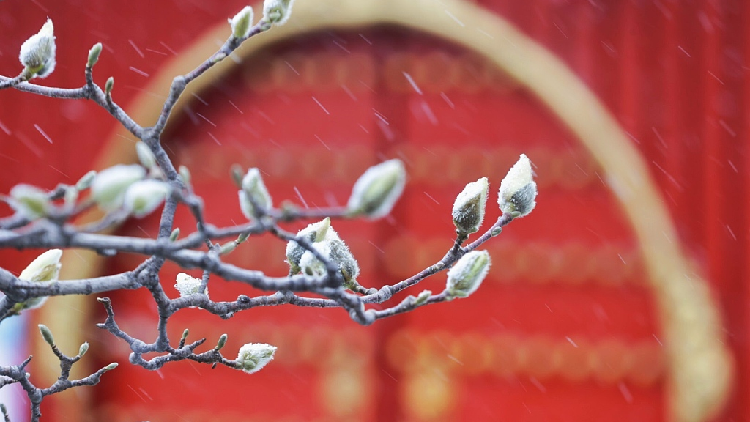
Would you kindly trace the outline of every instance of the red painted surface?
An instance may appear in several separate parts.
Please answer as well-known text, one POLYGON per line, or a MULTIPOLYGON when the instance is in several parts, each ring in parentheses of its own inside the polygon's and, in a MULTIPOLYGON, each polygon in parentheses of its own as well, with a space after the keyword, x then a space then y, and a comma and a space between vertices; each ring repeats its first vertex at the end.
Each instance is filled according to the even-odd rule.
MULTIPOLYGON (((349 239, 364 270, 363 284, 376 286, 409 275, 407 269, 439 257, 451 240, 450 206, 465 182, 487 175, 494 189, 517 154, 526 151, 538 167, 540 189, 539 206, 529 218, 517 221, 489 246, 494 262, 492 276, 476 297, 426 309, 363 328, 354 326, 341 311, 285 308, 252 310, 225 322, 192 310, 182 311, 170 325, 173 339, 188 325, 194 337, 230 333, 227 350, 236 350, 244 341, 277 341, 280 329, 317 338, 341 339, 364 358, 367 400, 357 414, 365 421, 418 420, 406 402, 411 368, 419 368, 422 347, 465 360, 447 368, 455 394, 441 420, 575 421, 616 420, 662 421, 665 402, 663 381, 641 382, 626 377, 622 383, 588 377, 576 381, 570 368, 545 370, 549 358, 528 353, 525 365, 500 355, 521 369, 509 375, 477 369, 481 347, 452 350, 453 339, 469 332, 508 351, 522 343, 544 350, 548 339, 561 341, 550 346, 574 362, 576 350, 565 343, 596 344, 598 340, 616 338, 627 344, 657 341, 659 330, 651 297, 637 281, 643 277, 638 267, 624 271, 620 263, 634 246, 633 235, 609 191, 593 176, 597 169, 568 165, 588 162, 580 144, 527 92, 511 85, 502 90, 444 88, 419 94, 404 80, 389 76, 388 58, 395 54, 465 56, 465 51, 405 30, 381 29, 318 34, 273 47, 269 57, 328 53, 331 60, 361 57, 375 72, 360 75, 372 85, 349 87, 356 100, 337 84, 293 91, 252 91, 240 73, 229 76, 214 90, 200 94, 208 106, 196 102, 169 138, 178 160, 188 160, 212 221, 223 225, 241 218, 227 174, 231 160, 260 167, 277 203, 284 197, 299 202, 295 187, 310 206, 343 203, 357 174, 382 158, 403 157, 412 179, 392 218, 375 224, 334 223, 345 240, 349 239), (357 158, 341 171, 341 150, 357 158), (411 359, 406 366, 391 356, 395 349, 411 359), (597 275, 612 275, 611 285, 597 280, 597 275), (309 175, 319 175, 324 185, 315 184, 309 175), (310 161, 295 150, 316 155, 310 161), (473 161, 452 162, 470 155, 473 161)), ((747 20, 750 6, 738 1, 657 2, 481 1, 558 55, 595 92, 634 140, 661 192, 689 256, 697 262, 720 298, 728 341, 736 356, 737 382, 720 421, 749 421, 748 312, 748 147, 747 20)), ((18 71, 17 47, 50 16, 56 22, 58 69, 42 83, 73 88, 83 83, 83 65, 90 45, 102 40, 105 48, 94 75, 101 84, 111 74, 116 78, 115 99, 127 106, 165 62, 201 35, 201 30, 225 19, 243 5, 237 2, 151 2, 109 3, 64 1, 47 4, 6 0, 0 3, 0 74, 11 75, 18 71)), ((331 368, 298 354, 280 354, 278 361, 254 376, 179 362, 155 373, 122 365, 96 390, 98 418, 113 418, 105 404, 152 410, 163 420, 197 417, 193 409, 210 409, 227 420, 236 415, 297 420, 335 419, 321 400, 331 368)), ((51 188, 58 181, 72 183, 87 171, 114 128, 113 120, 92 103, 39 98, 6 89, 0 95, 0 193, 21 181, 51 188)), ((125 328, 150 339, 156 316, 143 291, 115 295, 115 308, 125 328)), ((233 258, 262 265, 272 274, 284 274, 280 241, 263 248, 248 247, 233 258)), ((127 360, 120 343, 96 332, 96 343, 113 349, 99 355, 103 362, 127 360)), ((34 252, 2 252, 1 266, 19 273, 34 252)), ((212 283, 213 297, 229 299, 247 291, 237 284, 212 283)), ((125 226, 124 231, 154 230, 153 219, 125 226)), ((338 356, 332 339, 315 356, 338 356)), ((109 270, 125 269, 135 261, 127 257, 111 264, 109 270)), ((444 278, 426 281, 424 289, 440 290, 444 278)), ((305 349, 300 338, 290 334, 292 351, 305 349)), ((170 290, 176 268, 169 268, 163 282, 170 290)), ((45 420, 66 420, 47 406, 45 420)), ((617 365, 617 346, 602 353, 617 365)), ((316 78, 310 69, 299 68, 300 77, 316 78)), ((180 226, 190 227, 190 217, 180 213, 180 226)))

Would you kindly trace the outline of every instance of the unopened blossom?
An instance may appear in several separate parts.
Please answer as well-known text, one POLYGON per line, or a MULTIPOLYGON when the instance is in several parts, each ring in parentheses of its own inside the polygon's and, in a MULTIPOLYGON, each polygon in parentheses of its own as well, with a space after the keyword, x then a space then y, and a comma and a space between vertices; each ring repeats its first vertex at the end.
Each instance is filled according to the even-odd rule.
POLYGON ((490 257, 488 251, 471 251, 460 258, 448 272, 448 278, 446 288, 447 293, 451 297, 467 297, 477 290, 488 273, 490 265, 490 257))
POLYGON ((55 38, 53 32, 53 24, 51 19, 48 19, 37 34, 33 35, 22 44, 19 56, 19 60, 24 66, 24 72, 30 77, 39 77, 43 78, 51 74, 55 67, 56 61, 55 55, 56 51, 55 38))
MULTIPOLYGON (((41 254, 22 271, 18 278, 21 280, 35 282, 48 282, 57 281, 62 265, 60 261, 62 256, 62 250, 58 249, 51 249, 41 254)), ((13 307, 13 312, 17 313, 24 309, 39 308, 47 299, 47 297, 36 297, 17 304, 13 307)))
POLYGON ((536 204, 535 199, 537 195, 537 186, 533 179, 533 173, 530 161, 526 155, 521 154, 520 158, 511 168, 501 183, 499 191, 498 203, 503 213, 508 213, 515 218, 526 216, 533 210, 536 204))
POLYGON ((250 343, 244 345, 240 348, 238 356, 236 360, 238 364, 238 369, 250 374, 257 372, 267 365, 273 358, 277 348, 268 344, 258 343, 250 343))
POLYGON ((249 34, 250 30, 252 26, 253 14, 253 10, 251 6, 246 6, 232 18, 229 21, 232 31, 233 37, 240 39, 246 38, 249 34))
POLYGON ((128 188, 134 183, 144 178, 146 174, 145 169, 138 165, 116 165, 100 172, 96 175, 91 185, 91 197, 97 204, 101 208, 106 211, 112 211, 122 206, 128 188))
POLYGON ((347 205, 348 211, 353 215, 364 215, 373 219, 380 218, 388 214, 391 210, 402 193, 405 185, 406 175, 403 163, 398 159, 392 159, 369 168, 356 182, 347 205))
POLYGON ((483 222, 489 189, 489 183, 487 178, 483 177, 476 181, 468 183, 462 191, 456 198, 452 210, 453 221, 459 233, 468 234, 477 232, 483 222))

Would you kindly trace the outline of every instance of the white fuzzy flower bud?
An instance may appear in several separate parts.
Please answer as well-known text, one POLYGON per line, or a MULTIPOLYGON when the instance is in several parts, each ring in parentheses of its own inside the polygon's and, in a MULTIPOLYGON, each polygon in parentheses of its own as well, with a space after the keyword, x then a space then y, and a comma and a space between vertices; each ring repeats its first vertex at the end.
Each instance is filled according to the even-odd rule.
POLYGON ((365 215, 373 219, 380 218, 388 214, 403 191, 405 185, 406 175, 403 163, 398 159, 392 159, 369 168, 357 181, 353 187, 353 191, 347 205, 348 211, 354 215, 365 215))
POLYGON ((33 35, 22 44, 19 56, 19 60, 25 67, 24 71, 31 77, 45 77, 52 73, 56 64, 55 59, 56 48, 52 20, 48 19, 37 34, 33 35))
POLYGON ((10 192, 10 205, 19 213, 28 219, 33 220, 47 215, 52 205, 47 192, 37 187, 24 184, 20 184, 13 187, 10 192))
MULTIPOLYGON (((308 226, 297 233, 297 236, 306 238, 313 243, 320 242, 324 239, 330 227, 330 218, 327 218, 319 222, 309 224, 308 226)), ((296 274, 300 272, 300 262, 302 255, 307 251, 295 241, 288 241, 286 248, 286 254, 287 262, 290 266, 291 273, 296 274)))
MULTIPOLYGON (((319 222, 311 224, 296 234, 298 236, 307 238, 312 243, 314 248, 323 256, 337 264, 344 278, 347 287, 352 289, 358 286, 356 279, 360 272, 358 263, 346 245, 340 238, 336 231, 330 226, 330 219, 327 218, 319 222)), ((287 245, 286 251, 287 261, 290 266, 292 274, 302 273, 310 275, 322 276, 326 273, 325 266, 311 252, 306 250, 295 241, 290 241, 287 245)))
POLYGON ((275 25, 282 25, 287 22, 290 16, 293 0, 265 0, 263 10, 264 20, 275 25))
POLYGON ((124 200, 124 205, 131 215, 140 218, 145 216, 151 213, 164 201, 170 190, 169 186, 166 182, 150 179, 135 182, 127 189, 124 200))
POLYGON ((498 203, 503 213, 508 213, 515 218, 526 216, 533 210, 536 204, 535 200, 537 193, 537 188, 536 184, 533 180, 533 173, 530 160, 522 153, 520 158, 512 167, 502 181, 499 191, 498 203))
POLYGON ((119 208, 123 203, 125 195, 129 187, 134 183, 144 178, 146 174, 145 169, 138 165, 116 165, 98 173, 91 184, 91 197, 102 209, 109 212, 119 208))
POLYGON ((451 298, 460 297, 467 297, 476 291, 487 274, 490 266, 490 257, 488 251, 473 251, 466 254, 458 260, 454 266, 449 270, 446 291, 451 298))
POLYGON ((272 204, 272 200, 262 179, 260 172, 257 168, 251 168, 243 178, 241 182, 242 190, 239 191, 239 197, 241 209, 246 218, 253 219, 255 214, 254 209, 253 202, 266 211, 272 204))
POLYGON ((249 34, 252 25, 253 17, 253 10, 250 6, 246 6, 232 18, 228 20, 232 29, 232 33, 235 38, 241 39, 246 38, 249 34))
POLYGON ((468 234, 478 232, 484 218, 489 188, 488 178, 484 177, 474 182, 468 183, 462 191, 456 198, 452 210, 453 221, 459 233, 468 234))
POLYGON ((75 188, 80 191, 87 189, 90 187, 97 173, 96 171, 92 170, 81 177, 76 184, 75 188))
POLYGON ((90 50, 87 62, 87 66, 90 68, 94 66, 97 63, 102 50, 102 44, 100 43, 96 43, 90 50))
POLYGON ((109 77, 105 83, 105 94, 108 100, 111 100, 111 94, 114 84, 114 79, 111 75, 111 77, 109 77))
POLYGON ((268 344, 258 343, 250 343, 242 346, 237 357, 238 369, 250 374, 257 372, 267 365, 273 358, 277 348, 268 344))
POLYGON ((139 161, 144 168, 150 169, 155 166, 156 162, 155 156, 149 147, 142 141, 137 141, 135 147, 136 145, 136 150, 139 161))
MULTIPOLYGON (((178 291, 181 297, 186 297, 191 295, 200 293, 200 287, 202 283, 202 280, 198 278, 195 278, 185 273, 179 273, 176 278, 176 283, 174 286, 178 291)), ((202 292, 208 296, 208 287, 202 292)))
MULTIPOLYGON (((299 262, 300 271, 304 274, 315 276, 321 276, 325 275, 326 271, 325 265, 319 260, 315 256, 311 251, 304 251, 299 262)), ((313 244, 313 247, 322 255, 327 258, 330 258, 331 251, 329 245, 324 242, 313 244)))
MULTIPOLYGON (((60 262, 62 254, 62 250, 58 249, 52 249, 41 254, 24 269, 18 278, 21 280, 35 282, 46 282, 57 281, 62 264, 60 262)), ((37 297, 15 305, 13 309, 13 313, 17 313, 24 309, 38 308, 46 301, 47 297, 37 297)))

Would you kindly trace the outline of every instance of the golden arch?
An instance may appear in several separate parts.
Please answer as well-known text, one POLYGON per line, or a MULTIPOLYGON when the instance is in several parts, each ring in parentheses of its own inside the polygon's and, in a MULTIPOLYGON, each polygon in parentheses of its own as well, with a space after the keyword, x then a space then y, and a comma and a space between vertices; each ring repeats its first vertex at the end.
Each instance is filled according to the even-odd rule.
MULTIPOLYGON (((235 54, 244 58, 276 41, 321 29, 359 27, 380 24, 396 24, 451 41, 479 54, 533 93, 569 127, 605 172, 606 180, 626 214, 638 239, 663 327, 667 355, 669 359, 669 420, 677 422, 697 422, 705 420, 720 411, 731 385, 732 358, 723 341, 720 317, 705 279, 691 275, 691 266, 680 247, 674 226, 641 156, 611 115, 595 96, 562 61, 502 18, 466 0, 296 0, 290 22, 246 43, 235 54)), ((225 39, 229 32, 228 25, 222 23, 210 30, 177 58, 168 63, 144 91, 167 93, 173 76, 191 70, 216 50, 215 39, 225 39)), ((131 141, 123 141, 130 136, 121 130, 111 138, 107 151, 98 163, 100 168, 124 161, 136 161, 131 141)), ((161 111, 161 100, 143 93, 127 108, 134 120, 150 125, 161 111)), ((100 272, 103 259, 92 254, 85 258, 87 268, 68 264, 65 278, 92 276, 100 272)), ((197 93, 235 66, 232 60, 225 60, 196 81, 189 90, 197 93)), ((84 318, 81 314, 67 316, 68 320, 60 319, 63 314, 47 307, 43 319, 56 322, 59 328, 80 326, 84 318)), ((84 308, 80 298, 69 297, 58 300, 76 301, 75 307, 84 308)), ((83 341, 70 334, 71 350, 83 341)), ((184 95, 180 108, 193 96, 184 95)))

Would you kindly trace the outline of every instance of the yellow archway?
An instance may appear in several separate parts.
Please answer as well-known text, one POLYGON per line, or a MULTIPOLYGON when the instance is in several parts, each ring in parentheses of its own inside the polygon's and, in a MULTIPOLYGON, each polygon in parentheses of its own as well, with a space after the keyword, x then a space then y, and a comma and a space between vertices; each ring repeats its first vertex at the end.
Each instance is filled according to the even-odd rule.
MULTIPOLYGON (((639 242, 653 295, 656 299, 669 361, 669 420, 677 422, 697 422, 706 420, 722 408, 731 383, 732 358, 723 341, 721 321, 706 281, 692 274, 691 267, 678 242, 676 231, 643 159, 619 125, 598 99, 562 61, 502 18, 466 0, 296 0, 290 22, 246 43, 234 54, 247 57, 274 42, 320 29, 340 29, 381 24, 396 24, 451 41, 479 54, 536 95, 538 99, 560 118, 597 161, 631 224, 639 242)), ((144 91, 167 93, 173 76, 191 70, 216 50, 215 40, 227 38, 229 31, 228 24, 221 23, 209 31, 179 56, 165 66, 144 91)), ((102 168, 119 162, 136 160, 134 150, 126 132, 118 131, 109 142, 109 146, 98 164, 102 168)), ((141 124, 152 124, 160 112, 162 102, 142 93, 128 108, 130 115, 141 124)), ((182 98, 179 108, 192 99, 190 92, 199 92, 237 65, 231 60, 225 60, 197 80, 182 98)), ((92 254, 85 259, 86 267, 66 264, 64 278, 93 276, 100 272, 103 258, 92 254)), ((67 321, 51 308, 41 317, 61 327, 80 327, 85 317, 81 314, 69 315, 67 321)), ((67 338, 72 351, 82 340, 72 335, 67 338)), ((70 304, 74 300, 76 308, 84 308, 80 298, 64 298, 70 304)))

